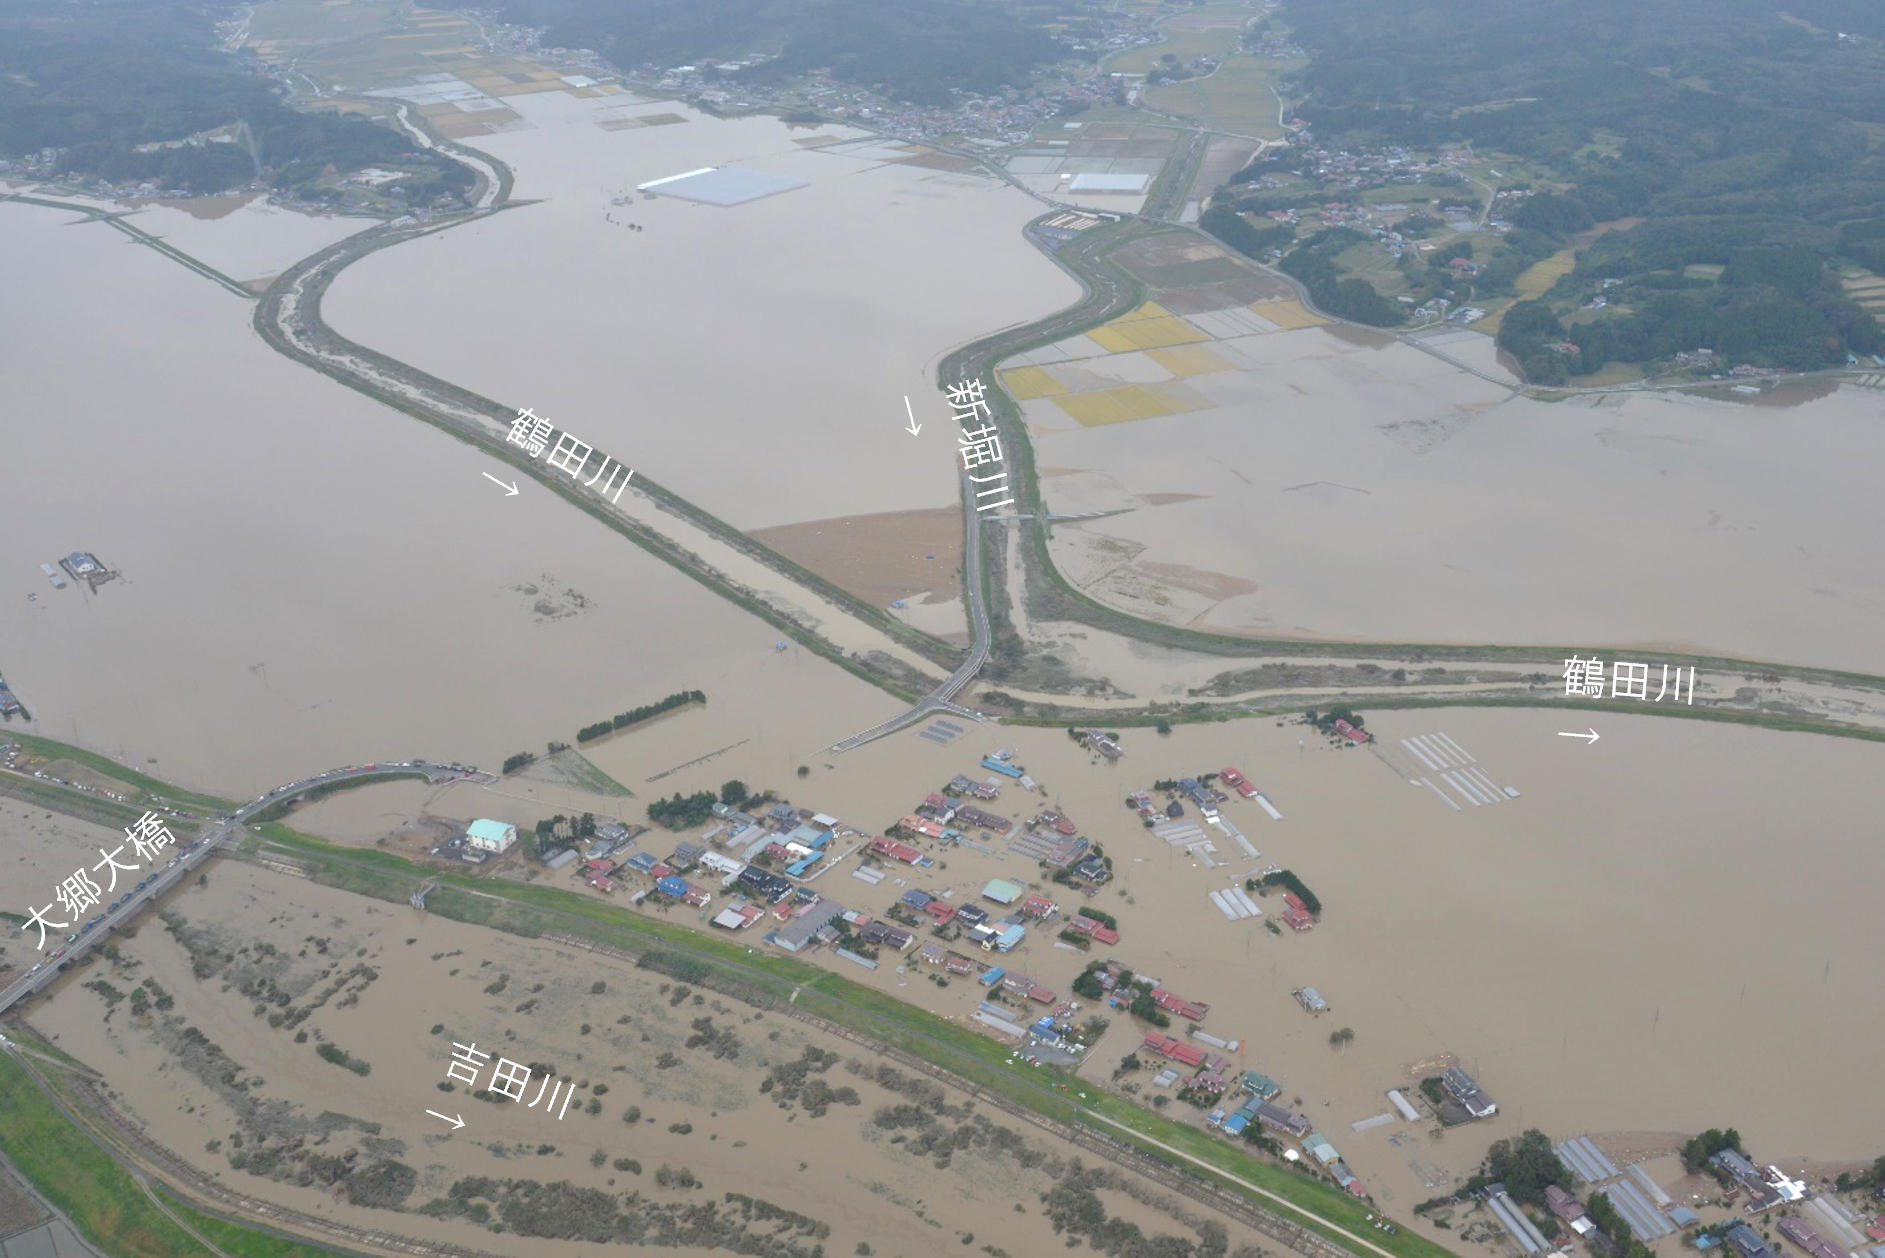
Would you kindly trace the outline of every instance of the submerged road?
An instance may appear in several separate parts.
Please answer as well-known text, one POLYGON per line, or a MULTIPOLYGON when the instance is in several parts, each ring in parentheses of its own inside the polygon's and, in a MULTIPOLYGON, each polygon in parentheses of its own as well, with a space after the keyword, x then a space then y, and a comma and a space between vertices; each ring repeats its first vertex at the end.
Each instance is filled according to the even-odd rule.
POLYGON ((0 1015, 44 988, 70 965, 187 876, 234 837, 239 840, 243 824, 266 809, 338 783, 369 778, 423 775, 432 783, 465 780, 488 785, 497 781, 497 776, 464 766, 406 762, 331 770, 272 790, 228 816, 214 819, 194 841, 178 850, 165 864, 103 906, 101 912, 83 924, 71 923, 76 928, 62 941, 50 931, 45 939, 52 953, 0 991, 0 1015))

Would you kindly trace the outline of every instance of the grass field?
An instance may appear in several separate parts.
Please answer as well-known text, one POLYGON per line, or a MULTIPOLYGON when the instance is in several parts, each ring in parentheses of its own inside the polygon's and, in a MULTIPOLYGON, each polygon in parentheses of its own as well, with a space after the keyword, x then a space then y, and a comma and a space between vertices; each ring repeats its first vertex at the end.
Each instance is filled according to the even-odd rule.
POLYGON ((1296 299, 1257 303, 1250 306, 1250 310, 1286 330, 1291 330, 1322 325, 1326 320, 1310 312, 1296 299))
POLYGON ((0 744, 16 742, 27 752, 48 761, 63 759, 74 761, 130 787, 153 799, 161 799, 213 812, 232 811, 236 806, 233 802, 212 796, 179 789, 97 754, 61 743, 27 734, 8 732, 0 735, 0 744))
POLYGON ((1110 352, 1119 353, 1203 342, 1210 339, 1175 316, 1119 322, 1094 329, 1087 336, 1110 352))
POLYGON ((1519 300, 1530 300, 1542 296, 1561 278, 1571 272, 1575 265, 1575 250, 1566 248, 1534 264, 1519 274, 1514 283, 1519 300))
POLYGON ((1053 402, 1083 426, 1099 426, 1185 412, 1196 408, 1163 386, 1155 385, 1131 385, 1113 389, 1056 396, 1053 402))
POLYGON ((1171 114, 1194 118, 1216 129, 1259 138, 1279 138, 1284 132, 1278 124, 1278 101, 1271 86, 1304 62, 1237 56, 1226 61, 1214 72, 1205 78, 1144 89, 1143 102, 1150 107, 1171 114))
POLYGON ((1166 38, 1163 42, 1124 51, 1113 56, 1105 65, 1107 72, 1125 74, 1144 74, 1159 63, 1164 54, 1174 55, 1182 62, 1198 56, 1222 58, 1238 46, 1241 31, 1228 27, 1198 29, 1168 25, 1161 29, 1166 38))
POLYGON ((1842 282, 1847 295, 1863 308, 1876 316, 1885 317, 1885 279, 1862 270, 1855 275, 1845 277, 1842 282))
POLYGON ((1561 278, 1571 272, 1575 265, 1575 249, 1566 248, 1528 267, 1513 281, 1518 296, 1493 310, 1476 325, 1478 330, 1496 336, 1501 326, 1503 314, 1519 301, 1536 299, 1544 294, 1561 278))
POLYGON ((622 798, 634 798, 634 792, 614 779, 575 749, 566 749, 539 760, 521 772, 520 776, 531 780, 562 784, 594 794, 622 798))
MULTIPOLYGON (((101 1148, 91 1135, 65 1117, 12 1053, 0 1053, 0 1146, 21 1173, 75 1225, 88 1241, 115 1258, 201 1258, 205 1247, 149 1200, 129 1173, 101 1148)), ((176 1203, 166 1203, 177 1216, 234 1258, 329 1258, 334 1251, 233 1225, 176 1203)))

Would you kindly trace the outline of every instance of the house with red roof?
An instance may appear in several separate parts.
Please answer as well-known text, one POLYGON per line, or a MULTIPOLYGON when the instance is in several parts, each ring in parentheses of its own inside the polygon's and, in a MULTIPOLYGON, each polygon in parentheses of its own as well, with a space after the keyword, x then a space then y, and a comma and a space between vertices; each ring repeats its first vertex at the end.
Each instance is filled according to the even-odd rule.
POLYGON ((872 840, 868 848, 872 853, 905 863, 913 864, 921 859, 921 853, 916 849, 887 838, 881 837, 872 840))
POLYGON ((1293 930, 1302 931, 1312 928, 1316 923, 1316 918, 1309 910, 1303 900, 1295 892, 1284 892, 1285 907, 1281 917, 1293 930))
POLYGON ((1020 910, 1023 914, 1038 920, 1045 920, 1059 912, 1059 906, 1042 894, 1029 894, 1021 903, 1020 910))
POLYGON ((1143 1046, 1147 1050, 1164 1056, 1188 1066, 1198 1066, 1202 1064, 1205 1056, 1202 1050, 1178 1040, 1154 1033, 1146 1035, 1143 1046))
POLYGON ((924 818, 913 813, 901 819, 899 827, 909 832, 935 838, 943 838, 944 828, 940 823, 924 818))
POLYGON ((1194 1022, 1202 1022, 1208 1013, 1209 1005, 1184 999, 1162 988, 1155 987, 1150 994, 1154 1003, 1167 1012, 1194 1022))

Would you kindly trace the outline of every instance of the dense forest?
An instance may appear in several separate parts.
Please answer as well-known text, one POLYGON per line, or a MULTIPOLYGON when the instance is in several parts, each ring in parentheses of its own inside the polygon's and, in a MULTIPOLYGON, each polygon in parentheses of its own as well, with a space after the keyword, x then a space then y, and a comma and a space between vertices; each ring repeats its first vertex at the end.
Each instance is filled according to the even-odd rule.
POLYGON ((951 87, 985 93, 1023 84, 1032 70, 1068 54, 1031 19, 1029 6, 979 0, 505 0, 500 11, 506 21, 545 29, 544 40, 548 45, 591 48, 619 66, 670 65, 699 60, 735 58, 760 51, 778 56, 735 73, 735 81, 769 83, 816 68, 829 68, 838 79, 881 89, 893 97, 923 104, 948 105, 951 87))
POLYGON ((474 180, 469 169, 421 150, 393 130, 360 120, 297 112, 282 102, 273 84, 244 59, 215 50, 214 15, 186 5, 130 0, 0 0, 0 157, 15 159, 49 148, 64 150, 56 167, 63 173, 121 183, 149 180, 166 189, 212 194, 261 179, 278 189, 311 194, 311 183, 325 173, 344 173, 370 166, 411 170, 413 176, 386 189, 413 204, 428 204, 442 194, 463 192, 474 180), (213 143, 137 152, 138 145, 176 140, 244 121, 255 143, 213 143))
POLYGON ((1560 177, 1513 213, 1513 224, 1560 248, 1599 223, 1617 228, 1582 243, 1574 273, 1505 328, 1504 342, 1539 379, 1560 379, 1616 361, 1637 361, 1705 347, 1736 361, 1791 368, 1824 366, 1879 349, 1878 323, 1843 297, 1828 267, 1836 259, 1885 261, 1885 235, 1854 224, 1885 206, 1885 156, 1873 138, 1885 133, 1885 6, 1846 0, 1535 0, 1519 7, 1502 0, 1290 0, 1285 19, 1314 59, 1301 76, 1306 98, 1299 110, 1326 148, 1397 144, 1427 149, 1462 142, 1529 160, 1560 177), (1624 282, 1605 298, 1610 309, 1565 325, 1562 316, 1590 300, 1605 279, 1624 282), (1577 354, 1546 348, 1571 336, 1577 354))

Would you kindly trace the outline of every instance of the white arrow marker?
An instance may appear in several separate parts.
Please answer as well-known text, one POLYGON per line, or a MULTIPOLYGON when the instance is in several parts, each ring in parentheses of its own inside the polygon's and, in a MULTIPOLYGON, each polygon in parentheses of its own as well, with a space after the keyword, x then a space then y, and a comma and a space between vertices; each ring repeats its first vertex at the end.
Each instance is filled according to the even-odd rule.
POLYGON ((431 1116, 439 1118, 452 1124, 454 1131, 462 1127, 464 1123, 461 1117, 450 1117, 428 1110, 426 1113, 431 1116))
POLYGON ((1587 740, 1587 744, 1592 744, 1599 739, 1600 735, 1593 728, 1587 733, 1565 732, 1559 732, 1557 736, 1574 737, 1587 740))
POLYGON ((515 483, 507 483, 500 480, 490 473, 486 472, 484 476, 507 490, 507 496, 515 496, 519 491, 515 483))
POLYGON ((909 399, 906 394, 905 398, 906 408, 906 412, 909 416, 909 426, 907 430, 913 435, 917 435, 920 431, 920 426, 914 418, 913 411, 909 399))

